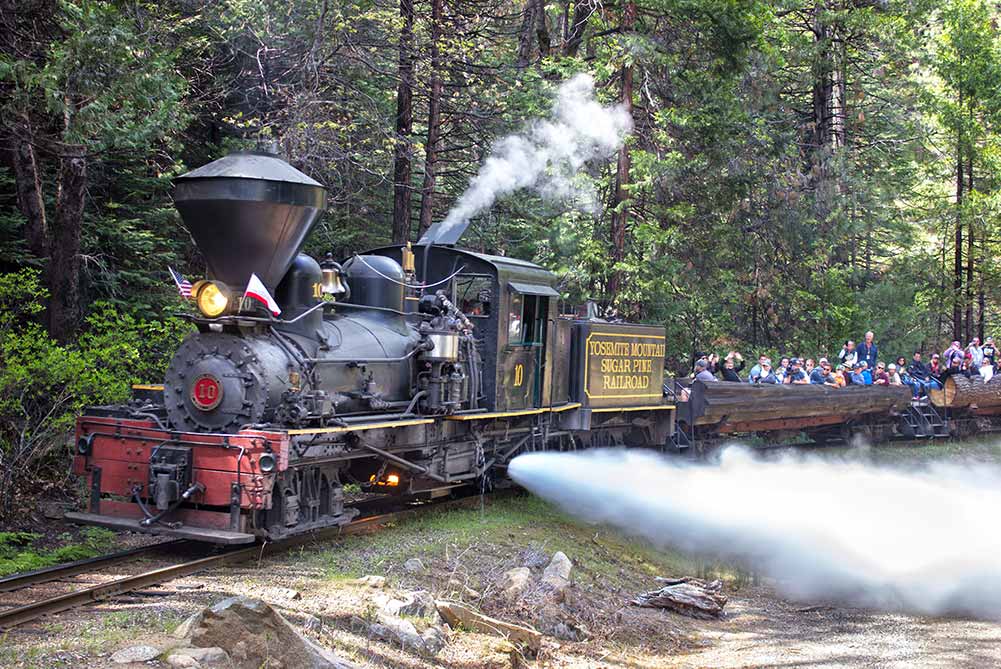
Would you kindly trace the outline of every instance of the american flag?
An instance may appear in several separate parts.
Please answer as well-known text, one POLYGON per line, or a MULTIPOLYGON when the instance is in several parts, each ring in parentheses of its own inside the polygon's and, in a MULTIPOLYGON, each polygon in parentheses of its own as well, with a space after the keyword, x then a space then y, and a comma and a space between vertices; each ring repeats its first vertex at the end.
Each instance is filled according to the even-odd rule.
POLYGON ((184 299, 191 299, 192 284, 179 273, 169 266, 168 269, 175 283, 179 293, 184 299))

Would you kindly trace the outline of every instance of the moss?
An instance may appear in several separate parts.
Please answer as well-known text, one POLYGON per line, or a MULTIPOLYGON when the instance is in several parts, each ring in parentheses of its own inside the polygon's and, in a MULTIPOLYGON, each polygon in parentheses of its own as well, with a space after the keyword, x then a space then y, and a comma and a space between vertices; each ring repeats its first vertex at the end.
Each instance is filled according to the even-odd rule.
POLYGON ((55 548, 40 548, 35 546, 41 538, 40 534, 25 532, 0 532, 0 576, 30 571, 58 564, 94 557, 106 552, 114 546, 115 536, 114 532, 103 528, 89 527, 83 529, 76 540, 67 532, 58 538, 65 543, 55 548))

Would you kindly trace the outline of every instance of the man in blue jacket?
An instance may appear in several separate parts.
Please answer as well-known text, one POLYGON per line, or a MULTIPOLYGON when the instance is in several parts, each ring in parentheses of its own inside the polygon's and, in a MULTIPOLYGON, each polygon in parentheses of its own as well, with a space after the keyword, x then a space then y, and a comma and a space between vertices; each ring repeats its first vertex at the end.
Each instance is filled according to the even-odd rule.
POLYGON ((874 370, 878 359, 878 348, 874 341, 874 333, 870 331, 865 333, 864 340, 857 348, 859 362, 866 362, 868 370, 874 370))

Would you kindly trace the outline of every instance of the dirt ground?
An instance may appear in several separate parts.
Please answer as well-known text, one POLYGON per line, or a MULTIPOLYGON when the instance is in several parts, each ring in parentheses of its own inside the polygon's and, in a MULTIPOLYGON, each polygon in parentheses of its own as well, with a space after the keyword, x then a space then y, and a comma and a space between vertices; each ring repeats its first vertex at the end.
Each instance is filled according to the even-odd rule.
MULTIPOLYGON (((849 608, 826 602, 794 602, 781 597, 769 583, 755 583, 748 573, 675 552, 657 551, 606 529, 580 524, 535 498, 521 497, 486 504, 482 509, 429 514, 371 535, 311 546, 258 563, 207 572, 9 631, 0 637, 0 667, 36 668, 77 667, 167 667, 162 658, 140 665, 112 665, 109 658, 113 651, 142 642, 166 649, 173 642, 170 633, 189 614, 231 595, 247 595, 267 600, 301 630, 310 615, 321 619, 322 629, 305 633, 361 667, 442 667, 466 669, 512 667, 512 658, 531 667, 716 668, 759 667, 1001 667, 1001 622, 933 618, 849 608), (433 656, 373 637, 369 626, 382 599, 426 588, 437 598, 459 600, 487 614, 506 620, 536 625, 546 601, 532 589, 516 601, 503 597, 498 584, 503 573, 513 567, 528 566, 536 580, 555 551, 562 551, 573 561, 572 583, 558 607, 562 617, 588 634, 576 642, 547 636, 537 658, 517 654, 503 639, 461 630, 451 631, 445 649, 433 656), (638 608, 628 603, 637 593, 656 588, 655 576, 721 577, 728 600, 725 620, 696 620, 660 610, 638 608), (386 576, 386 588, 374 589, 351 582, 366 573, 386 576), (405 562, 420 559, 421 568, 404 568, 405 562)), ((973 447, 978 459, 991 462, 1001 449, 980 444, 973 447)), ((892 459, 936 458, 924 448, 914 454, 883 454, 892 459)), ((419 629, 432 622, 414 620, 419 629)))

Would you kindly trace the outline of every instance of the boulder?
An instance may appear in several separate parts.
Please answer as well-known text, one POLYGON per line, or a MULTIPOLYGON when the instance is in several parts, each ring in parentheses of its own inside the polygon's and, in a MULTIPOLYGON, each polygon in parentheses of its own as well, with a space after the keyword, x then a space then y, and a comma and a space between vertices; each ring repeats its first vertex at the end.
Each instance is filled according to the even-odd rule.
POLYGON ((321 632, 323 628, 323 624, 321 619, 314 615, 309 615, 306 619, 303 626, 304 630, 315 633, 321 632))
POLYGON ((419 590, 405 594, 403 601, 395 600, 400 602, 394 613, 401 616, 410 616, 422 618, 428 618, 436 615, 436 608, 434 599, 430 592, 423 590, 419 590))
POLYGON ((526 590, 531 583, 532 574, 529 568, 525 567, 518 567, 505 572, 500 579, 499 584, 504 596, 513 599, 519 598, 526 590))
POLYGON ((448 643, 448 635, 445 626, 431 626, 421 635, 423 640, 426 651, 431 654, 436 654, 448 643))
POLYGON ((442 618, 453 628, 460 627, 468 630, 502 637, 522 644, 537 653, 541 646, 542 634, 533 628, 504 621, 484 615, 460 603, 440 600, 435 602, 437 609, 442 618))
POLYGON ((425 568, 423 563, 420 559, 416 558, 411 558, 406 561, 403 566, 404 570, 410 573, 418 573, 424 571, 425 568))
POLYGON ((570 583, 569 579, 572 568, 572 564, 568 557, 562 552, 556 552, 545 569, 541 579, 541 583, 544 588, 559 596, 560 596, 570 583))
POLYGON ((244 597, 231 597, 203 610, 190 626, 190 645, 199 648, 220 648, 228 653, 232 669, 259 669, 266 666, 271 669, 352 669, 356 666, 339 658, 317 644, 299 634, 291 624, 268 604, 260 600, 244 597))
POLYGON ((160 655, 161 651, 159 648, 148 645, 137 645, 122 649, 111 655, 110 660, 116 664, 126 664, 146 662, 154 659, 160 655))
POLYGON ((171 650, 166 659, 168 665, 181 669, 198 669, 202 667, 227 666, 230 659, 228 655, 222 648, 216 647, 201 648, 190 647, 171 650))
POLYGON ((377 621, 369 626, 369 631, 378 638, 398 644, 405 649, 421 651, 427 650, 423 639, 414 625, 409 621, 387 613, 381 612, 377 617, 377 621))

